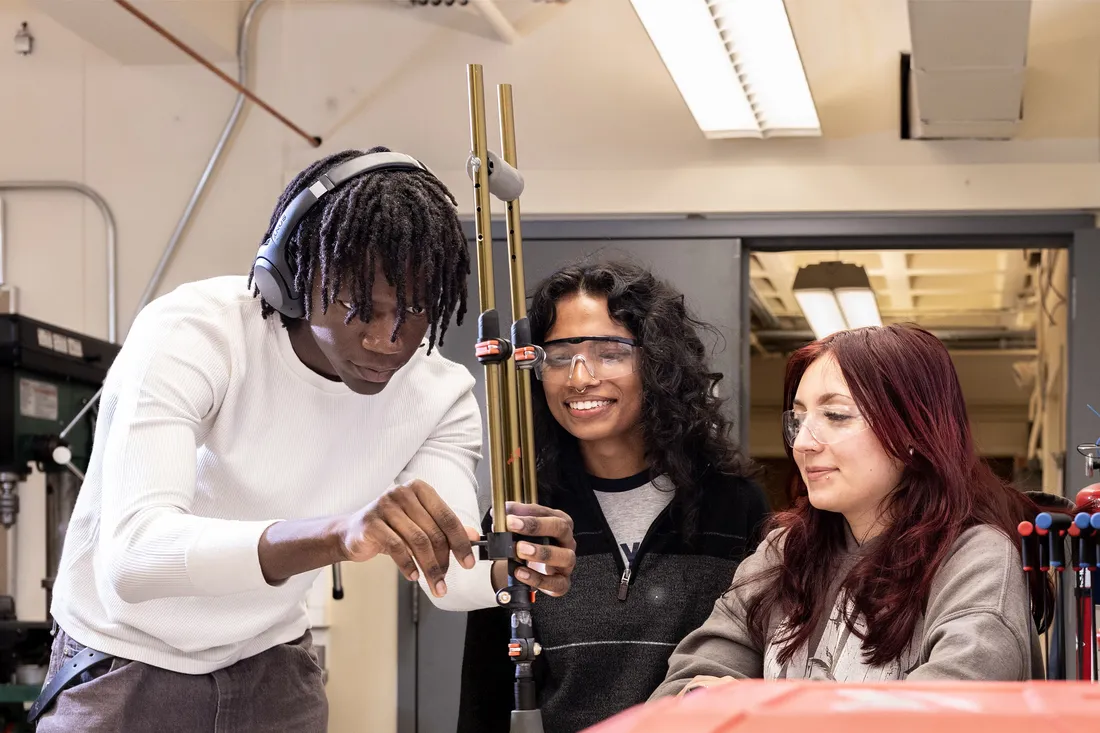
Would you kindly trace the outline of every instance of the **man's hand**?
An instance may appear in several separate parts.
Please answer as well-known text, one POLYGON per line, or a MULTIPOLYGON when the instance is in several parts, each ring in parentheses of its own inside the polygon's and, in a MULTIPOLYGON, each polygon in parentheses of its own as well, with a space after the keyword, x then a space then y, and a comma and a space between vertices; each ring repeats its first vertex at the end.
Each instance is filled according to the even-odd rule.
MULTIPOLYGON (((530 566, 518 568, 515 572, 516 579, 551 596, 562 596, 568 591, 576 561, 576 544, 573 534, 573 521, 566 513, 538 505, 507 502, 505 509, 507 516, 507 529, 512 532, 533 537, 549 537, 556 545, 542 545, 521 541, 516 543, 517 559, 540 565, 538 570, 530 566)), ((499 561, 494 564, 492 575, 494 589, 498 590, 505 585, 507 573, 507 562, 499 561)))
POLYGON ((418 479, 392 488, 366 507, 348 518, 341 531, 345 559, 352 561, 366 561, 379 554, 389 555, 407 579, 415 582, 419 577, 418 565, 424 572, 428 586, 438 598, 444 596, 447 591, 444 579, 452 552, 464 568, 473 568, 476 562, 472 544, 480 535, 476 529, 464 526, 431 486, 418 479))

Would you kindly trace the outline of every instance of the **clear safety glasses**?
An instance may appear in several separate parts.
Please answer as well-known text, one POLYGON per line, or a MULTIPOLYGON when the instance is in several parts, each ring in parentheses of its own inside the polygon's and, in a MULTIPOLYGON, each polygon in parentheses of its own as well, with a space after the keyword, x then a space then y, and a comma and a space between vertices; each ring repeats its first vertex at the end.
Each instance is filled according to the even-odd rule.
POLYGON ((581 337, 550 340, 543 345, 544 358, 534 369, 537 378, 546 384, 563 384, 576 379, 580 374, 577 370, 582 367, 592 380, 607 380, 626 376, 637 370, 640 365, 641 348, 633 339, 611 336, 581 337))
POLYGON ((808 410, 800 408, 783 412, 783 427, 785 439, 790 446, 794 446, 803 428, 807 429, 813 440, 820 444, 833 445, 859 434, 868 428, 867 423, 854 407, 843 405, 823 406, 808 410))

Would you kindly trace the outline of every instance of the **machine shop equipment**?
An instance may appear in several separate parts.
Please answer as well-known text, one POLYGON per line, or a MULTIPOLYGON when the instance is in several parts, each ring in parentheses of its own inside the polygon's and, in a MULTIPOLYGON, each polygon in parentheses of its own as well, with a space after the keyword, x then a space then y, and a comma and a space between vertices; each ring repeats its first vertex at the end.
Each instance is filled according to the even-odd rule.
POLYGON ((4 730, 19 730, 25 719, 24 704, 35 700, 47 668, 52 640, 49 610, 65 532, 91 455, 97 413, 97 394, 121 346, 15 314, 0 314, 0 522, 7 536, 6 585, 0 598, 0 721, 9 725, 4 730), (15 532, 30 533, 45 532, 46 572, 41 582, 47 608, 46 620, 25 620, 16 606, 16 554, 15 532), (34 469, 46 475, 46 527, 24 525, 20 517, 20 489, 34 469))

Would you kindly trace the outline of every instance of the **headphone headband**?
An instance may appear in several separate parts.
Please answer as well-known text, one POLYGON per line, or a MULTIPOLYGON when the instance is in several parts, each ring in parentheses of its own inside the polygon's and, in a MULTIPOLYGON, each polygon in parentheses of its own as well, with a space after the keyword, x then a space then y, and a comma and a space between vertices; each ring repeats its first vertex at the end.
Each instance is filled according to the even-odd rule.
POLYGON ((278 312, 290 318, 303 318, 305 313, 303 295, 294 290, 294 274, 287 256, 287 246, 298 224, 316 203, 330 191, 351 179, 368 172, 383 170, 420 170, 434 176, 431 170, 411 156, 394 152, 377 152, 355 157, 334 166, 323 173, 287 205, 272 230, 272 234, 259 248, 254 261, 253 280, 262 297, 278 312))

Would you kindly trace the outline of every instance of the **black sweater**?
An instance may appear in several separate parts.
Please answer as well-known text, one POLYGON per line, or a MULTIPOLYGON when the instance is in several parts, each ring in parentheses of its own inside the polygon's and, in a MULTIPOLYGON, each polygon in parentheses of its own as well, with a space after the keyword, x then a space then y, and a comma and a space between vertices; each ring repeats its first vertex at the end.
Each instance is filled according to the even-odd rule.
MULTIPOLYGON (((623 583, 625 563, 591 488, 575 492, 561 492, 544 503, 572 516, 578 556, 569 593, 559 598, 538 594, 533 613, 535 634, 544 650, 533 667, 545 733, 575 733, 646 700, 665 678, 668 659, 677 643, 707 619, 718 596, 729 589, 737 564, 757 546, 768 510, 767 499, 758 485, 739 477, 718 475, 705 482, 697 534, 689 544, 680 529, 680 507, 675 500, 656 518, 635 556, 628 580, 623 583)), ((492 608, 468 613, 458 733, 509 733, 516 669, 507 654, 511 618, 505 609, 492 608)))

